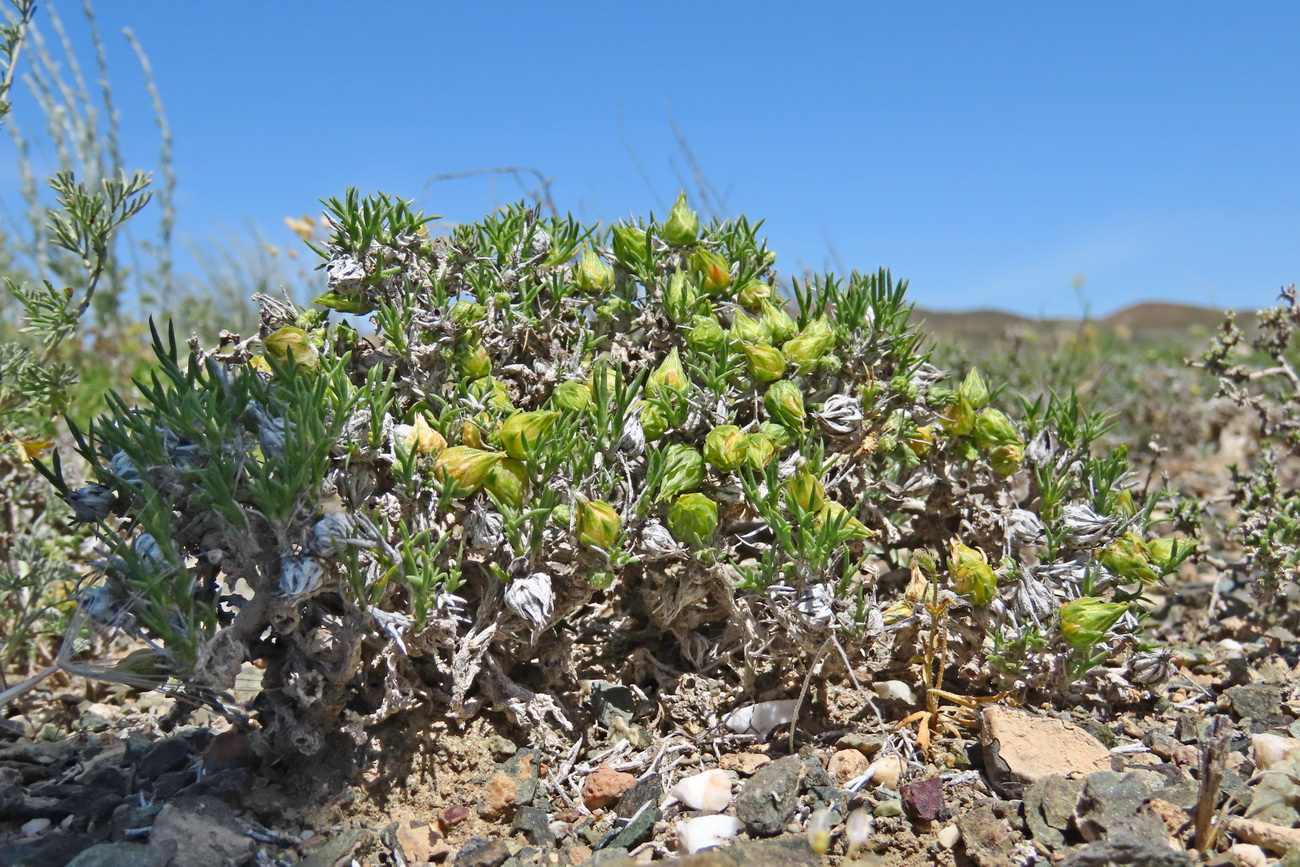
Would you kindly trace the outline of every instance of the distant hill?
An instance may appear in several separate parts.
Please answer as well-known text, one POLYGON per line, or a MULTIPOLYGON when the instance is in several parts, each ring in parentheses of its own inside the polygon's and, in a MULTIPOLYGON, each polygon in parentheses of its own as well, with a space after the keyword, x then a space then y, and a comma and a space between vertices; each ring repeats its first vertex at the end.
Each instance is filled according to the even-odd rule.
MULTIPOLYGON (((1193 333, 1208 334, 1218 329, 1223 319, 1223 311, 1215 308, 1164 302, 1142 302, 1131 305, 1104 317, 1090 320, 1094 327, 1143 341, 1183 336, 1193 333)), ((913 315, 913 321, 922 323, 922 329, 938 336, 956 338, 964 342, 1008 336, 1018 330, 1040 334, 1076 329, 1084 323, 1078 319, 1053 319, 1033 318, 996 310, 975 310, 962 312, 936 311, 917 308, 913 315)), ((1250 317, 1239 315, 1238 321, 1244 324, 1250 317)))

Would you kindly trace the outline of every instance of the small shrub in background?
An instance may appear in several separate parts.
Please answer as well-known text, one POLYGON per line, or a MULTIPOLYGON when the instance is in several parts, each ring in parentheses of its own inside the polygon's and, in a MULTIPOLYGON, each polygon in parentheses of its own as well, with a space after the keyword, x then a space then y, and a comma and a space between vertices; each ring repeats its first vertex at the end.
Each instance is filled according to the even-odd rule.
POLYGON ((267 667, 256 709, 265 747, 313 753, 342 728, 356 737, 399 711, 430 701, 462 717, 487 702, 553 745, 573 731, 578 678, 593 671, 643 680, 646 653, 668 671, 729 671, 733 692, 797 679, 827 652, 859 673, 910 678, 939 695, 954 671, 967 692, 1005 689, 1057 697, 1081 686, 1096 666, 1111 666, 1107 684, 1151 684, 1164 676, 1163 657, 1141 642, 1142 592, 1178 566, 1191 545, 1149 537, 1156 496, 1134 495, 1124 449, 1094 453, 1107 421, 1070 398, 1042 398, 1013 422, 976 370, 954 379, 931 364, 911 321, 904 287, 887 272, 795 280, 784 298, 771 252, 746 218, 702 227, 683 196, 664 220, 629 221, 605 230, 516 205, 437 239, 403 200, 352 192, 329 203, 329 238, 316 244, 328 288, 311 311, 261 296, 262 324, 256 336, 226 335, 214 349, 155 331, 158 371, 76 437, 94 481, 69 485, 57 459, 45 472, 104 547, 98 583, 81 597, 85 616, 125 630, 148 645, 151 670, 192 692, 220 693, 248 660, 267 667), (368 317, 374 333, 364 334, 329 311, 368 317))

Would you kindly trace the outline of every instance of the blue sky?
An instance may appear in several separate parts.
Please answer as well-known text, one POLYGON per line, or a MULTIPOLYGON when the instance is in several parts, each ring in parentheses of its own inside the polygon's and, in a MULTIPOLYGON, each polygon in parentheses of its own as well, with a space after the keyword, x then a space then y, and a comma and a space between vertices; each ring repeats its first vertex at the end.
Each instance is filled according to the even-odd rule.
MULTIPOLYGON (((1096 315, 1138 300, 1161 299, 1246 308, 1271 304, 1280 286, 1300 280, 1300 62, 1294 53, 1300 6, 1293 3, 723 3, 492 3, 100 0, 95 11, 106 42, 128 157, 151 167, 158 141, 137 66, 120 30, 133 27, 151 60, 175 139, 179 230, 192 238, 239 231, 250 220, 278 242, 291 243, 281 218, 320 210, 315 202, 353 185, 422 200, 427 211, 464 222, 518 195, 513 182, 473 178, 424 187, 431 175, 499 165, 533 165, 552 178, 558 206, 590 220, 665 209, 689 170, 672 134, 675 121, 732 212, 762 218, 782 270, 889 267, 910 280, 913 301, 941 310, 994 307, 1032 315, 1075 315, 1082 311, 1071 278, 1084 276, 1083 296, 1096 315)), ((53 0, 74 38, 90 60, 79 2, 53 0)))

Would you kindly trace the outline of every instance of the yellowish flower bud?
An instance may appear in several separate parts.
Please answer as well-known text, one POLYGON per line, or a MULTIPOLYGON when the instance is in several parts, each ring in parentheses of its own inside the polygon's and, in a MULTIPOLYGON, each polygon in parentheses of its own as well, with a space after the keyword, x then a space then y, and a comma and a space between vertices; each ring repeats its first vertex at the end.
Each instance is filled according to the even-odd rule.
POLYGON ((698 547, 704 546, 716 530, 718 523, 718 505, 702 493, 688 493, 678 497, 669 509, 667 516, 667 525, 674 538, 683 543, 698 547))
POLYGON ((968 546, 953 538, 949 560, 949 569, 955 591, 966 597, 975 605, 985 605, 993 599, 996 592, 997 582, 996 574, 988 563, 986 555, 982 551, 968 546))
POLYGON ((659 405, 652 403, 647 403, 642 406, 639 415, 639 419, 646 442, 653 442, 659 439, 666 433, 669 422, 665 413, 659 405))
POLYGON ((411 426, 411 431, 407 438, 406 443, 408 448, 414 448, 423 454, 434 455, 446 448, 447 443, 444 437, 429 424, 422 413, 417 413, 411 426))
POLYGON ((635 226, 618 226, 613 229, 612 236, 612 247, 617 260, 630 270, 635 271, 642 269, 648 263, 647 236, 645 231, 635 226))
POLYGON ((820 359, 833 349, 835 345, 834 329, 823 316, 809 322, 797 335, 786 342, 782 349, 789 361, 803 371, 812 369, 820 359))
POLYGON ((875 534, 855 517, 842 505, 833 501, 827 501, 817 513, 814 519, 813 526, 814 531, 820 534, 828 521, 839 528, 838 541, 843 542, 854 539, 869 539, 875 534))
POLYGON ((998 475, 1004 478, 1010 477, 1019 471, 1023 462, 1023 448, 1018 445, 1004 445, 993 449, 989 455, 990 464, 998 475))
POLYGON ((647 383, 647 391, 653 396, 662 396, 669 391, 681 394, 689 389, 689 381, 678 350, 675 346, 658 368, 650 374, 647 383))
POLYGON ((767 335, 760 321, 749 316, 737 308, 734 313, 729 333, 730 342, 740 345, 747 343, 765 343, 767 335))
POLYGON ((453 446, 443 450, 435 457, 433 467, 435 475, 445 486, 445 493, 452 498, 466 497, 472 494, 482 486, 489 472, 504 457, 499 453, 486 451, 466 446, 453 446))
POLYGON ((467 299, 463 299, 456 302, 449 312, 449 318, 458 325, 469 328, 474 328, 480 324, 486 314, 486 308, 481 304, 467 299))
POLYGON ((737 293, 737 303, 751 311, 760 311, 763 305, 772 295, 772 287, 755 279, 745 284, 737 293))
POLYGON ((767 344, 755 343, 742 344, 742 349, 746 358, 746 369, 751 379, 758 383, 768 383, 780 379, 784 374, 787 366, 785 357, 781 351, 767 344))
POLYGON ((525 466, 521 461, 511 458, 504 458, 490 470, 483 484, 484 489, 505 505, 516 510, 521 508, 528 492, 528 476, 525 466))
POLYGON ((744 438, 744 453, 743 464, 755 472, 761 472, 780 451, 780 447, 772 437, 760 431, 748 434, 744 438))
POLYGON ((816 513, 821 510, 825 502, 825 493, 821 482, 805 469, 798 472, 785 482, 784 487, 787 501, 796 504, 805 511, 811 513, 816 513))
POLYGON ((720 254, 702 248, 695 250, 690 259, 691 268, 699 275, 703 287, 707 292, 715 293, 729 286, 732 279, 728 264, 720 254))
POLYGON ((697 240, 699 229, 699 215, 688 206, 686 194, 683 190, 679 195, 664 224, 661 234, 664 241, 673 246, 683 246, 693 243, 697 240))
POLYGON ((965 401, 972 409, 977 411, 987 404, 989 397, 989 391, 977 368, 972 368, 963 382, 959 387, 957 392, 959 399, 965 401))
POLYGON ((561 411, 575 413, 587 412, 593 408, 592 387, 586 383, 570 381, 566 381, 557 385, 551 395, 551 404, 561 411))
POLYGON ((1023 445, 1023 441, 1010 419, 1001 411, 991 408, 985 408, 977 414, 974 429, 974 436, 980 447, 987 449, 1005 445, 1023 445))
POLYGON ((1114 541, 1102 554, 1100 559, 1102 566, 1125 581, 1137 581, 1147 585, 1157 583, 1162 574, 1154 568, 1149 559, 1150 551, 1146 542, 1135 532, 1129 531, 1114 541))
POLYGON ((774 421, 792 430, 802 430, 806 412, 801 389, 791 381, 784 380, 773 383, 767 390, 764 396, 764 405, 770 418, 774 421))
POLYGON ((662 501, 678 494, 695 490, 703 482, 705 475, 705 466, 703 457, 692 447, 682 444, 673 444, 668 446, 665 455, 665 473, 660 485, 658 500, 662 501))
POLYGON ((702 354, 716 354, 721 352, 727 342, 727 334, 716 317, 712 316, 696 316, 691 330, 687 333, 686 340, 688 345, 696 352, 702 354))
POLYGON ((302 329, 291 326, 285 326, 267 335, 263 342, 267 354, 276 361, 285 362, 291 355, 296 364, 311 371, 319 370, 319 353, 311 343, 308 334, 302 329))
POLYGON ((584 545, 608 551, 614 547, 621 531, 621 519, 612 505, 603 501, 595 500, 579 501, 577 508, 576 532, 579 542, 584 545))
POLYGON ((561 415, 558 411, 540 411, 518 412, 507 418, 500 428, 499 435, 503 448, 513 458, 524 461, 532 460, 537 453, 561 415))
POLYGON ((1099 597, 1081 597, 1061 605, 1059 619, 1062 636, 1070 646, 1080 650, 1086 650, 1101 641, 1127 611, 1128 605, 1121 603, 1106 603, 1099 597))
POLYGON ((668 284, 663 293, 663 306, 668 316, 674 323, 679 324, 687 320, 695 311, 699 298, 698 291, 685 272, 680 270, 673 273, 669 278, 668 284))
POLYGON ((737 425, 722 425, 712 429, 706 437, 703 457, 713 466, 723 472, 730 472, 740 465, 746 454, 745 436, 737 425))
POLYGON ((795 336, 798 331, 797 324, 785 311, 781 304, 768 301, 763 303, 761 315, 759 321, 764 336, 758 342, 766 342, 776 346, 781 345, 795 336))
POLYGON ((580 290, 589 294, 596 294, 606 292, 614 287, 615 281, 614 269, 601 256, 591 249, 584 248, 578 263, 574 271, 574 281, 580 290))

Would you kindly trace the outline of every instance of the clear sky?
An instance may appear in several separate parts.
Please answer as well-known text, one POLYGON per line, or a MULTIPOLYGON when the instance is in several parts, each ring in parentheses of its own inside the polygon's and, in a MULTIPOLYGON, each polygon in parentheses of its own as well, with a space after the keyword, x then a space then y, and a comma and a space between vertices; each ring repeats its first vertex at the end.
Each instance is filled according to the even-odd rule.
MULTIPOLYGON (((1300 6, 1294 2, 911 3, 495 2, 99 0, 95 9, 105 39, 128 156, 151 167, 158 139, 134 58, 119 31, 133 27, 151 60, 175 139, 179 231, 195 238, 238 229, 251 219, 276 241, 290 242, 281 218, 320 210, 316 202, 352 186, 403 195, 454 221, 472 220, 519 193, 513 182, 474 178, 424 186, 431 175, 502 165, 535 166, 552 179, 559 208, 593 220, 666 209, 689 170, 672 133, 674 120, 731 212, 762 218, 782 270, 888 267, 911 282, 913 300, 941 310, 993 307, 1034 315, 1074 315, 1082 311, 1071 278, 1084 276, 1083 295, 1096 315, 1138 300, 1163 299, 1245 308, 1270 304, 1282 285, 1300 280, 1300 6)), ((79 2, 52 0, 78 45, 88 48, 79 2)))

